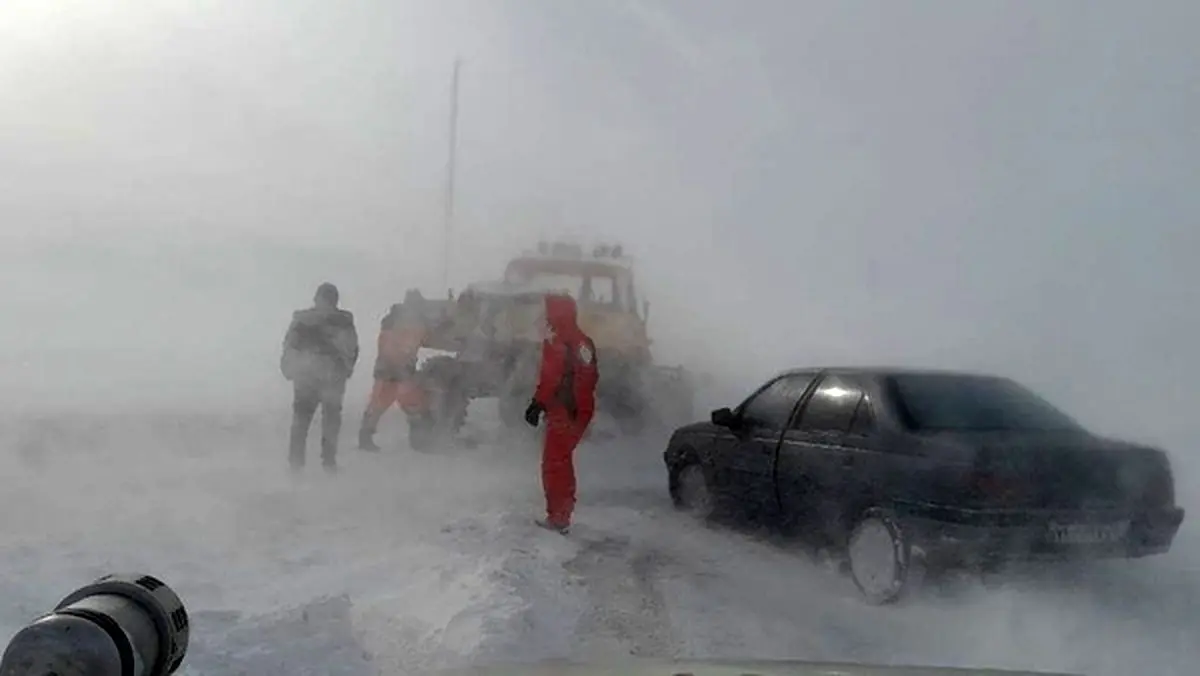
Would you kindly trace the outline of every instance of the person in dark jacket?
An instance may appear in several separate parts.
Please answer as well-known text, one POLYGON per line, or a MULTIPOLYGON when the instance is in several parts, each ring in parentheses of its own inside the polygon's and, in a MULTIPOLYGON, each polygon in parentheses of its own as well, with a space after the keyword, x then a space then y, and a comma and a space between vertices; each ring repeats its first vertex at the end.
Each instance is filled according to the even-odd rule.
POLYGON ((289 458, 292 468, 299 469, 305 465, 307 436, 318 405, 322 408, 321 454, 323 465, 328 471, 336 469, 337 444, 342 420, 342 408, 347 379, 351 377, 359 356, 359 344, 352 313, 338 308, 339 292, 333 284, 323 283, 317 289, 312 308, 295 311, 284 339, 281 366, 282 375, 294 385, 293 419, 290 433, 289 458))

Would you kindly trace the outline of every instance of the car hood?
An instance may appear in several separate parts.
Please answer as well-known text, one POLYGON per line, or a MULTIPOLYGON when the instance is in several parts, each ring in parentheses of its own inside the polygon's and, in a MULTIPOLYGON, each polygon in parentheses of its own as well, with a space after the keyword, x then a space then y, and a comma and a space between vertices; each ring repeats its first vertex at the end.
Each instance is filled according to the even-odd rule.
POLYGON ((501 665, 437 672, 438 676, 705 676, 1070 676, 1053 672, 1013 671, 991 669, 909 666, 891 666, 862 664, 795 661, 726 661, 722 660, 670 661, 649 660, 621 662, 613 664, 579 664, 567 662, 544 662, 526 665, 501 665))
POLYGON ((677 428, 675 431, 676 435, 693 433, 710 432, 708 433, 715 431, 716 426, 709 422, 694 422, 677 428))

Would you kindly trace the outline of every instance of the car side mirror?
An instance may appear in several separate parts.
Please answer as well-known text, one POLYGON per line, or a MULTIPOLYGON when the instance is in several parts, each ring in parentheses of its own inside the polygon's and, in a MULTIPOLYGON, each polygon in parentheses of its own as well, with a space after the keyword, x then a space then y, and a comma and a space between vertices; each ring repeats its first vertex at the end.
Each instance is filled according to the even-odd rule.
POLYGON ((732 428, 738 425, 738 417, 727 407, 722 407, 711 412, 711 423, 721 427, 732 428))

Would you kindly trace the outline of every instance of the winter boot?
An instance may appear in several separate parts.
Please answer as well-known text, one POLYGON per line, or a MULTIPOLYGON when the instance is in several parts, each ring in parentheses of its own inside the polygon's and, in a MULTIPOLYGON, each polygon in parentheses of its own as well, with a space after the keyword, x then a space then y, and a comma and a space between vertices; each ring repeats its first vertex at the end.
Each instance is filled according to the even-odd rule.
POLYGON ((361 450, 371 452, 378 452, 382 449, 373 441, 373 433, 370 431, 365 429, 360 432, 358 448, 361 450))
POLYGON ((375 443, 373 439, 376 430, 377 416, 373 416, 369 408, 364 414, 360 427, 358 448, 363 451, 378 452, 382 449, 375 443))
POLYGON ((568 535, 570 527, 569 524, 560 524, 552 522, 547 519, 540 519, 535 522, 539 527, 549 530, 557 532, 562 535, 568 535))

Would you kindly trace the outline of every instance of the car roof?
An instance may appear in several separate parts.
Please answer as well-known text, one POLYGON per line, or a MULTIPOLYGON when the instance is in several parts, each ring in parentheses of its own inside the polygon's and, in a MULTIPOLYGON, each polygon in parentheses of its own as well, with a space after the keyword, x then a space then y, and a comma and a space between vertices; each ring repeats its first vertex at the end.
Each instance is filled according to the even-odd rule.
POLYGON ((805 367, 795 367, 782 372, 777 375, 786 375, 812 372, 817 371, 859 375, 874 377, 885 377, 903 375, 939 375, 948 376, 998 378, 1002 377, 995 374, 975 371, 918 367, 886 366, 855 366, 818 365, 805 367))

